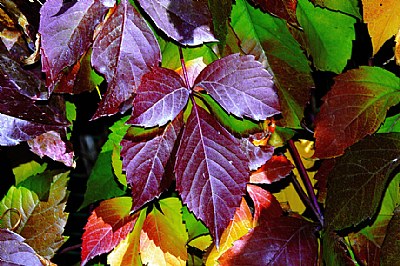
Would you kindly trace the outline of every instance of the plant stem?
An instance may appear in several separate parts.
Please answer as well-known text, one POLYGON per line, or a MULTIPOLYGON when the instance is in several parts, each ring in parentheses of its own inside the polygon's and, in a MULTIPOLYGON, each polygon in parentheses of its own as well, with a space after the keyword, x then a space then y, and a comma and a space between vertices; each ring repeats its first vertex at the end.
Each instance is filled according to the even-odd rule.
POLYGON ((324 225, 324 218, 317 201, 316 195, 315 195, 313 186, 312 185, 310 179, 299 154, 297 148, 296 148, 293 140, 292 139, 288 141, 289 146, 289 150, 292 156, 295 163, 296 167, 298 170, 303 183, 305 185, 308 196, 310 199, 305 201, 310 204, 311 208, 315 214, 319 221, 322 226, 324 225))
POLYGON ((189 81, 186 67, 183 55, 183 52, 181 47, 179 47, 179 51, 181 64, 184 77, 187 89, 190 90, 191 90, 189 81))

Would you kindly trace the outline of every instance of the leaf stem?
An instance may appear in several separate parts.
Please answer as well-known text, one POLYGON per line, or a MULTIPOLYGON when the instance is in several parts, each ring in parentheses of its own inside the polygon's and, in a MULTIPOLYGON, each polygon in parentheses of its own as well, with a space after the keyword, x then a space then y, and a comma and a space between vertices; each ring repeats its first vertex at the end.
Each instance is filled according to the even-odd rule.
POLYGON ((188 90, 191 90, 188 76, 186 67, 184 58, 182 49, 183 48, 179 47, 179 52, 181 64, 184 77, 186 86, 188 90))
POLYGON ((292 156, 301 178, 306 188, 307 194, 310 199, 307 198, 306 202, 309 203, 311 208, 322 226, 324 225, 324 218, 317 201, 316 194, 315 196, 314 190, 307 172, 301 160, 300 154, 299 154, 297 149, 295 146, 294 142, 291 138, 288 142, 289 146, 289 150, 292 156))

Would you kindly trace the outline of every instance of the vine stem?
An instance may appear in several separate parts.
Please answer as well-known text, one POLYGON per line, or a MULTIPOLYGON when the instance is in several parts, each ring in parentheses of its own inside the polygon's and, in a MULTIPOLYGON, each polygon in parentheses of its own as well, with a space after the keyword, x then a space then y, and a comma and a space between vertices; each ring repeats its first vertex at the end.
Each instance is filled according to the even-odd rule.
MULTIPOLYGON (((312 185, 310 179, 306 170, 296 147, 293 140, 292 139, 288 141, 289 146, 289 150, 292 156, 295 163, 296 167, 298 170, 303 183, 304 183, 309 199, 306 199, 306 202, 309 203, 311 208, 318 219, 322 227, 323 225, 324 227, 324 218, 320 208, 312 185)), ((298 182, 297 185, 299 185, 298 182)))
POLYGON ((183 48, 179 47, 179 51, 180 59, 181 64, 184 77, 187 89, 190 90, 191 90, 189 82, 189 80, 186 67, 184 58, 182 49, 183 48))

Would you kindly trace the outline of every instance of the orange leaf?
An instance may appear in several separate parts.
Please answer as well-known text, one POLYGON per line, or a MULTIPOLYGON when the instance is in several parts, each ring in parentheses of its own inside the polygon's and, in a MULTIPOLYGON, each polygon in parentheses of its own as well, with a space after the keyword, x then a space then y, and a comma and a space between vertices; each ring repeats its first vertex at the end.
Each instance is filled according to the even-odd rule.
POLYGON ((395 57, 397 65, 400 65, 400 27, 399 30, 396 36, 395 41, 396 42, 395 49, 395 57))

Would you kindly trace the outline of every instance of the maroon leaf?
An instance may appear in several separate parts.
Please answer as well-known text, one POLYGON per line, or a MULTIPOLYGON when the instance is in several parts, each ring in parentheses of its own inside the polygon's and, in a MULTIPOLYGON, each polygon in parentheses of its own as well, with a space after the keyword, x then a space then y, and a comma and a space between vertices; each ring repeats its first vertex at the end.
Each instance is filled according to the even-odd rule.
POLYGON ((62 75, 62 70, 66 67, 71 66, 76 63, 79 58, 84 54, 91 44, 95 27, 101 20, 107 9, 103 4, 101 0, 86 0, 78 1, 72 6, 64 12, 60 12, 63 6, 63 0, 48 0, 43 6, 40 11, 41 17, 39 31, 41 38, 42 70, 46 73, 47 83, 50 92, 54 89, 54 85, 59 81, 62 75))
POLYGON ((211 26, 211 16, 207 6, 207 0, 182 0, 178 1, 168 0, 138 0, 141 6, 150 17, 158 28, 162 30, 166 34, 173 39, 184 45, 192 45, 194 46, 202 44, 205 42, 212 42, 217 41, 214 37, 210 30, 211 26))
POLYGON ((95 114, 93 119, 103 116, 115 114, 120 111, 124 111, 133 105, 129 102, 124 108, 123 104, 131 98, 138 87, 142 76, 152 68, 158 65, 160 61, 160 50, 156 39, 145 21, 130 3, 128 0, 123 0, 106 21, 103 26, 93 45, 93 51, 91 61, 95 69, 104 75, 108 85, 108 89, 95 114), (127 108, 124 110, 120 109, 127 108))
POLYGON ((183 125, 183 118, 181 114, 174 121, 167 125, 163 133, 149 140, 138 141, 129 139, 129 135, 126 135, 124 140, 121 143, 122 146, 121 155, 123 159, 123 168, 126 172, 128 182, 131 186, 133 200, 132 211, 136 211, 148 202, 159 196, 164 190, 168 188, 172 181, 171 176, 165 176, 165 169, 168 161, 173 150, 174 144, 183 125))
POLYGON ((189 91, 185 86, 184 82, 177 73, 169 69, 156 67, 151 72, 144 75, 137 91, 137 95, 134 100, 134 108, 132 118, 126 123, 134 124, 145 127, 150 127, 161 126, 174 119, 186 105, 189 97, 189 91))
POLYGON ((276 114, 280 113, 279 108, 279 102, 278 97, 274 89, 273 77, 263 68, 262 64, 255 60, 253 55, 240 56, 237 54, 233 54, 213 62, 204 69, 197 78, 195 82, 195 86, 199 86, 205 89, 227 112, 241 118, 246 117, 256 120, 263 120, 276 114))
POLYGON ((238 141, 231 135, 208 113, 197 105, 194 105, 188 120, 182 136, 182 140, 178 152, 175 167, 177 190, 179 191, 183 201, 193 213, 206 224, 215 240, 217 247, 222 233, 232 219, 237 208, 240 204, 242 196, 246 190, 246 183, 248 180, 248 162, 246 157, 241 150, 238 141))
POLYGON ((22 266, 26 265, 37 266, 43 266, 39 259, 34 250, 30 246, 23 242, 24 238, 17 234, 7 229, 0 228, 0 264, 7 266, 18 266, 18 265, 22 266))
POLYGON ((287 20, 288 22, 298 24, 297 20, 296 15, 297 0, 251 0, 253 1, 255 5, 259 5, 261 9, 265 12, 268 12, 280 18, 287 20))
POLYGON ((247 186, 247 190, 254 203, 254 225, 257 226, 261 222, 265 221, 282 216, 283 211, 279 203, 273 194, 262 188, 254 185, 248 184, 247 186))
POLYGON ((270 184, 281 179, 285 178, 292 171, 294 167, 292 163, 284 156, 280 155, 274 155, 267 163, 262 166, 256 171, 251 173, 250 180, 251 183, 266 184, 270 184))
POLYGON ((248 138, 244 138, 240 140, 242 150, 247 157, 249 161, 249 169, 253 171, 253 170, 257 170, 257 169, 268 161, 272 156, 274 152, 274 147, 272 146, 255 146, 248 138))
POLYGON ((239 240, 234 243, 234 246, 221 256, 219 260, 222 265, 311 265, 317 265, 318 249, 317 239, 315 235, 315 226, 311 223, 304 220, 291 217, 281 217, 270 220, 267 224, 263 224, 253 229, 247 234, 239 240))
POLYGON ((315 185, 315 187, 318 191, 318 202, 323 203, 325 203, 327 192, 327 183, 329 174, 332 172, 335 166, 336 162, 337 159, 333 158, 335 159, 327 159, 322 161, 322 163, 314 177, 314 179, 318 181, 315 185))
POLYGON ((382 245, 381 252, 382 255, 380 260, 382 265, 396 265, 398 262, 398 258, 400 250, 400 240, 399 242, 400 236, 400 205, 394 210, 394 214, 388 225, 387 232, 385 239, 382 245))
POLYGON ((380 247, 370 240, 364 235, 360 233, 352 233, 348 236, 353 251, 358 261, 362 262, 362 265, 379 265, 380 251, 380 247))

